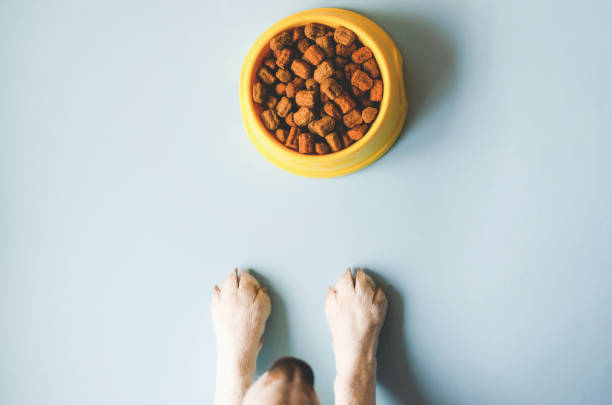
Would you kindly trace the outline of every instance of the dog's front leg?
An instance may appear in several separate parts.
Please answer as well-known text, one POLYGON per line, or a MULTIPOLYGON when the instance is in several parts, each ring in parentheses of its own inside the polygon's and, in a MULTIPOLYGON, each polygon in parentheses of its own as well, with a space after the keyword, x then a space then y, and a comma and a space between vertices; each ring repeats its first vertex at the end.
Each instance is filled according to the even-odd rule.
POLYGON ((376 352, 379 333, 385 318, 387 306, 387 299, 382 289, 376 287, 372 279, 359 269, 354 279, 349 269, 337 282, 334 289, 330 288, 325 307, 327 318, 330 326, 335 357, 337 374, 334 385, 335 399, 335 405, 374 405, 376 401, 376 352))
POLYGON ((253 381, 257 357, 262 345, 264 328, 271 309, 270 301, 265 289, 261 289, 257 280, 244 270, 239 278, 237 268, 225 281, 221 287, 215 286, 211 306, 213 323, 217 342, 217 373, 216 380, 215 405, 239 405, 249 387, 253 381))

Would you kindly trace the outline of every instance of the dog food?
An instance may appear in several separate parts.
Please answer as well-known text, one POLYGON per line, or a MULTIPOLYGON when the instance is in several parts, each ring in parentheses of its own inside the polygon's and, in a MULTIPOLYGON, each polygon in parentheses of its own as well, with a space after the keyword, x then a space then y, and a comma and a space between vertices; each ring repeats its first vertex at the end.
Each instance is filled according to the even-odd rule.
POLYGON ((277 34, 269 43, 270 52, 256 72, 256 78, 252 90, 252 100, 262 107, 260 117, 264 126, 284 146, 300 153, 323 155, 340 151, 363 137, 377 116, 383 96, 383 84, 379 68, 371 50, 361 43, 353 31, 341 26, 334 28, 315 22, 277 34))

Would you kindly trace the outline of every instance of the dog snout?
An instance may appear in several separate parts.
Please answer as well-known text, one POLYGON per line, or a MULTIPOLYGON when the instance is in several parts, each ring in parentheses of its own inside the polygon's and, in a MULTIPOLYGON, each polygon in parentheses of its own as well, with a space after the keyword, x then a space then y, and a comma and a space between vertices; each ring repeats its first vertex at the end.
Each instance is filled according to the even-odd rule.
POLYGON ((282 378, 289 382, 300 381, 306 383, 313 388, 314 384, 314 374, 311 367, 305 361, 292 357, 284 357, 277 360, 270 368, 268 372, 271 378, 282 378))

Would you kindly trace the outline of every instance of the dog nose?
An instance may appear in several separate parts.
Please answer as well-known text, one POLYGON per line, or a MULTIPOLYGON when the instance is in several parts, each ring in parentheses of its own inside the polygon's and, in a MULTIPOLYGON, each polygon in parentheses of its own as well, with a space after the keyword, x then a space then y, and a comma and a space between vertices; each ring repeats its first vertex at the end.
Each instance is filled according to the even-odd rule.
POLYGON ((285 378, 288 383, 298 379, 306 383, 312 387, 314 384, 314 374, 311 367, 305 362, 299 359, 292 357, 284 357, 277 360, 270 368, 268 372, 272 376, 285 378))

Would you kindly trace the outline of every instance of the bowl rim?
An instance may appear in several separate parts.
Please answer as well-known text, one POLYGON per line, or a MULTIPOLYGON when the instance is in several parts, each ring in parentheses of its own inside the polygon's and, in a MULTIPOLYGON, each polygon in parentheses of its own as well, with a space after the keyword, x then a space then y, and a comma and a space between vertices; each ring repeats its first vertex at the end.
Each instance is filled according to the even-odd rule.
POLYGON ((391 75, 390 70, 393 65, 393 61, 387 59, 379 44, 367 30, 359 26, 367 20, 370 30, 374 28, 384 33, 381 27, 363 15, 348 10, 337 8, 317 8, 302 11, 288 16, 273 24, 262 33, 251 47, 243 66, 241 92, 246 92, 248 101, 246 114, 250 115, 258 136, 263 135, 269 140, 269 144, 280 153, 288 155, 306 164, 310 163, 317 164, 340 160, 357 152, 366 146, 376 135, 389 110, 391 92, 388 87, 391 75), (309 154, 302 154, 283 145, 265 128, 257 111, 251 93, 252 86, 256 76, 257 63, 269 42, 275 35, 295 27, 302 26, 309 22, 319 23, 334 28, 341 25, 353 31, 364 46, 370 48, 379 67, 383 84, 383 96, 377 116, 364 136, 347 147, 339 151, 323 155, 309 154), (330 23, 329 19, 337 20, 337 24, 330 23))

